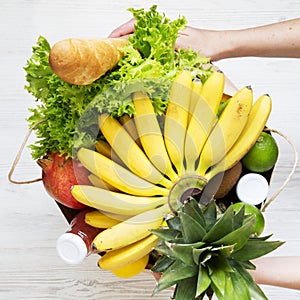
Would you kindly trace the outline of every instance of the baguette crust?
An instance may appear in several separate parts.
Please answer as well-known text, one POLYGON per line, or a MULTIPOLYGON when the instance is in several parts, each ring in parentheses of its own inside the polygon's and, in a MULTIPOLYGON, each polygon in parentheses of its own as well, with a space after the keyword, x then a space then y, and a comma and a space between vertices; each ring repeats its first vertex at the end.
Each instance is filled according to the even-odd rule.
POLYGON ((57 42, 51 49, 49 57, 49 63, 52 69, 60 78, 69 83, 79 85, 87 85, 92 83, 114 67, 119 61, 123 55, 121 48, 127 44, 127 40, 114 38, 92 39, 78 39, 72 38, 57 42))

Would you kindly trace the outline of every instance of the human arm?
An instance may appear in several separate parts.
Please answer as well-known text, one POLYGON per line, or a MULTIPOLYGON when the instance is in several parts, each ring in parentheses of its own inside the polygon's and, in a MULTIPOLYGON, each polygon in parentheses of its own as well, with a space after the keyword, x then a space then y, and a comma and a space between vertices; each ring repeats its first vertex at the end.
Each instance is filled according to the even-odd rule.
MULTIPOLYGON (((212 62, 222 59, 236 57, 254 56, 259 57, 289 57, 300 58, 300 18, 256 27, 237 30, 210 30, 188 27, 183 31, 179 33, 175 48, 191 48, 196 51, 200 51, 201 54, 211 58, 212 62)), ((134 31, 134 26, 135 20, 131 19, 113 31, 109 37, 119 37, 130 34, 134 31)))
MULTIPOLYGON (((300 290, 300 256, 292 256, 288 257, 264 257, 251 261, 256 266, 256 270, 249 270, 252 277, 257 284, 267 285, 280 287, 285 288, 300 290)), ((152 272, 153 275, 156 281, 158 281, 162 273, 158 273, 152 272)))
POLYGON ((288 257, 265 257, 257 259, 251 262, 256 266, 256 270, 250 271, 251 274, 256 283, 260 284, 276 286, 280 287, 300 290, 300 256, 292 256, 288 257))

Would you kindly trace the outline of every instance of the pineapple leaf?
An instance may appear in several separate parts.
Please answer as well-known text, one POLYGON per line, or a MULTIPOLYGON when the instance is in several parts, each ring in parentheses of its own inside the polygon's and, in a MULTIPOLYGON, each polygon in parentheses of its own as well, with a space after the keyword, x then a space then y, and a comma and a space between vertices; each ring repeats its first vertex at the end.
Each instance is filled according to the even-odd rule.
POLYGON ((222 299, 224 295, 225 289, 226 279, 226 275, 224 271, 219 269, 215 269, 210 275, 210 278, 212 282, 213 289, 218 297, 218 299, 222 299))
MULTIPOLYGON (((227 300, 234 300, 234 291, 233 282, 231 281, 230 274, 226 274, 225 291, 224 296, 224 300, 226 299, 227 300)), ((244 299, 243 296, 241 299, 245 300, 244 299)))
POLYGON ((155 263, 155 264, 151 269, 152 272, 164 272, 173 262, 174 264, 174 260, 167 256, 163 255, 164 256, 160 256, 156 262, 155 263))
POLYGON ((208 242, 213 242, 220 239, 226 235, 233 231, 233 223, 234 211, 232 206, 230 206, 224 213, 220 218, 207 233, 203 238, 203 241, 208 242))
POLYGON ((255 223, 255 215, 251 215, 251 219, 250 217, 245 224, 239 228, 231 232, 220 239, 212 243, 212 244, 217 245, 231 245, 235 244, 234 249, 235 251, 238 250, 243 247, 248 240, 253 230, 253 227, 255 223))
POLYGON ((251 295, 253 299, 258 300, 268 300, 264 293, 263 292, 260 288, 254 281, 252 277, 242 265, 242 264, 236 261, 232 260, 231 263, 234 268, 238 274, 239 273, 242 276, 248 287, 251 295))
POLYGON ((211 281, 210 277, 208 275, 207 269, 200 265, 199 264, 199 268, 197 282, 196 297, 200 296, 201 295, 207 290, 210 285, 211 281))
MULTIPOLYGON (((205 246, 205 243, 200 241, 198 242, 192 243, 188 244, 188 243, 183 244, 182 245, 189 246, 193 248, 197 249, 203 246, 204 244, 205 246)), ((178 244, 181 245, 179 242, 178 244)))
POLYGON ((184 279, 192 277, 196 275, 198 271, 198 267, 196 266, 188 266, 179 260, 177 260, 172 264, 171 264, 169 268, 165 270, 159 280, 157 285, 154 290, 154 294, 155 294, 176 284, 180 281, 184 279))
POLYGON ((204 252, 212 249, 212 246, 208 246, 208 247, 197 249, 194 248, 192 253, 193 255, 193 259, 196 265, 201 264, 199 263, 205 264, 205 261, 201 260, 201 256, 204 252))
POLYGON ((250 239, 242 248, 232 254, 231 257, 236 260, 243 261, 248 261, 262 256, 268 254, 268 253, 273 251, 283 244, 284 244, 284 242, 278 241, 265 241, 257 239, 258 240, 252 239, 250 239))
POLYGON ((181 237, 181 232, 177 230, 173 229, 162 228, 160 229, 152 229, 151 232, 160 238, 160 239, 165 241, 169 241, 169 242, 176 239, 176 238, 181 237))
POLYGON ((233 251, 235 246, 236 245, 231 245, 223 246, 223 245, 219 247, 215 247, 210 251, 218 251, 221 255, 225 257, 229 257, 233 251))
POLYGON ((181 300, 194 299, 196 294, 196 288, 197 280, 195 276, 193 277, 181 280, 176 286, 173 299, 177 300, 181 300))
POLYGON ((202 256, 201 264, 206 265, 206 264, 212 257, 212 253, 210 252, 204 252, 204 254, 202 256))
POLYGON ((164 243, 159 243, 155 248, 155 250, 167 256, 172 259, 176 260, 176 256, 175 255, 169 247, 164 243))
POLYGON ((192 199, 183 206, 183 212, 189 215, 195 219, 203 228, 206 228, 206 224, 201 208, 200 209, 198 202, 194 199, 192 199))
POLYGON ((249 261, 240 261, 240 264, 246 269, 251 270, 255 270, 256 268, 256 266, 252 263, 249 261))
POLYGON ((244 221, 245 212, 245 208, 244 204, 234 216, 233 223, 234 230, 235 229, 236 229, 242 226, 244 221))
POLYGON ((201 225, 199 222, 189 215, 183 212, 179 212, 179 216, 181 221, 182 229, 182 234, 185 241, 185 243, 192 243, 196 242, 201 241, 203 237, 206 233, 206 231, 201 225))
POLYGON ((266 241, 267 240, 274 235, 272 234, 270 234, 266 236, 262 236, 251 238, 250 237, 250 241, 251 239, 258 240, 266 241))
MULTIPOLYGON (((228 294, 225 290, 225 299, 240 300, 240 299, 247 300, 251 300, 251 297, 249 289, 247 284, 241 275, 237 272, 231 272, 227 281, 233 288, 233 295, 231 289, 228 294), (230 298, 230 295, 232 295, 232 298, 230 298)), ((226 286, 227 288, 227 283, 226 286)))
POLYGON ((211 259, 211 261, 209 261, 208 267, 211 273, 218 269, 218 270, 222 270, 226 272, 233 272, 232 266, 231 265, 228 259, 220 254, 218 255, 213 255, 211 259))
MULTIPOLYGON (((214 284, 212 281, 211 286, 213 293, 215 293, 217 297, 218 300, 226 300, 228 299, 224 299, 224 296, 215 284, 214 284)), ((211 300, 212 299, 212 295, 209 299, 211 300)))
POLYGON ((194 266, 195 264, 194 260, 193 259, 193 248, 188 244, 172 244, 170 248, 177 258, 187 265, 194 266))
POLYGON ((203 215, 205 219, 206 223, 206 229, 207 231, 211 229, 212 226, 216 223, 217 217, 217 209, 216 205, 214 201, 210 201, 206 207, 205 207, 203 211, 203 215))
POLYGON ((177 216, 175 216, 167 220, 166 221, 169 228, 172 229, 179 231, 181 231, 181 227, 180 218, 177 216))

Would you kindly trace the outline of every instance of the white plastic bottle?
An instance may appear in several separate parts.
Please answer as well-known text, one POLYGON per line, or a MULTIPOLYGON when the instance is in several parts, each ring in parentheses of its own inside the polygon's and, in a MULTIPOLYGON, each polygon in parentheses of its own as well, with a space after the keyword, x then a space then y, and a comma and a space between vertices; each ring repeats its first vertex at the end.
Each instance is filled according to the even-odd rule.
POLYGON ((92 209, 85 209, 77 214, 71 222, 70 225, 70 230, 61 235, 57 240, 56 247, 58 254, 62 260, 69 264, 79 264, 90 254, 95 252, 92 248, 92 243, 96 235, 102 231, 102 229, 96 228, 90 225, 85 223, 85 214, 92 209))

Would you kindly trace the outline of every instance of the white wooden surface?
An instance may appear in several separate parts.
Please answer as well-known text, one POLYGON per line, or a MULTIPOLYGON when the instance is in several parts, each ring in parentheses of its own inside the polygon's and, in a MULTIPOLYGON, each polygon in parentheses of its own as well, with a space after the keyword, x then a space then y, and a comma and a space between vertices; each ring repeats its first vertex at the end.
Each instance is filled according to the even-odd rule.
MULTIPOLYGON (((236 29, 244 27, 260 25, 300 16, 300 1, 260 0, 245 1, 231 0, 223 1, 219 0, 201 1, 197 0, 175 1, 137 1, 89 0, 85 1, 73 0, 26 0, 0 0, 0 99, 1 103, 0 116, 1 145, 0 150, 0 197, 1 201, 0 218, 1 229, 0 246, 0 299, 10 300, 23 299, 150 299, 155 282, 147 273, 130 280, 119 280, 108 273, 99 271, 96 265, 97 257, 90 256, 81 266, 68 266, 57 257, 55 246, 56 238, 67 229, 67 224, 56 205, 43 189, 41 183, 18 186, 7 182, 7 174, 27 129, 25 118, 29 115, 27 109, 34 105, 34 101, 23 88, 25 81, 23 68, 39 35, 45 36, 51 44, 61 39, 71 37, 106 37, 111 30, 132 16, 126 9, 132 7, 148 7, 154 3, 172 19, 182 15, 186 16, 190 25, 213 29, 236 29)), ((281 59, 235 58, 217 63, 238 87, 251 84, 255 94, 269 93, 273 99, 273 111, 268 125, 282 131, 294 141, 300 151, 299 121, 300 107, 300 59, 281 59)), ((271 255, 300 255, 300 208, 299 189, 300 174, 298 168, 292 180, 265 214, 267 223, 266 233, 274 232, 274 238, 285 240, 286 244, 271 255)), ((291 149, 282 139, 278 138, 281 151, 280 160, 272 181, 272 191, 276 191, 291 169, 293 158, 291 149)), ((40 170, 30 156, 29 151, 25 151, 15 176, 16 179, 30 179, 40 175, 40 170)), ((300 299, 300 291, 262 286, 270 300, 283 299, 300 299)), ((167 291, 154 297, 154 299, 169 299, 171 293, 167 291)))

